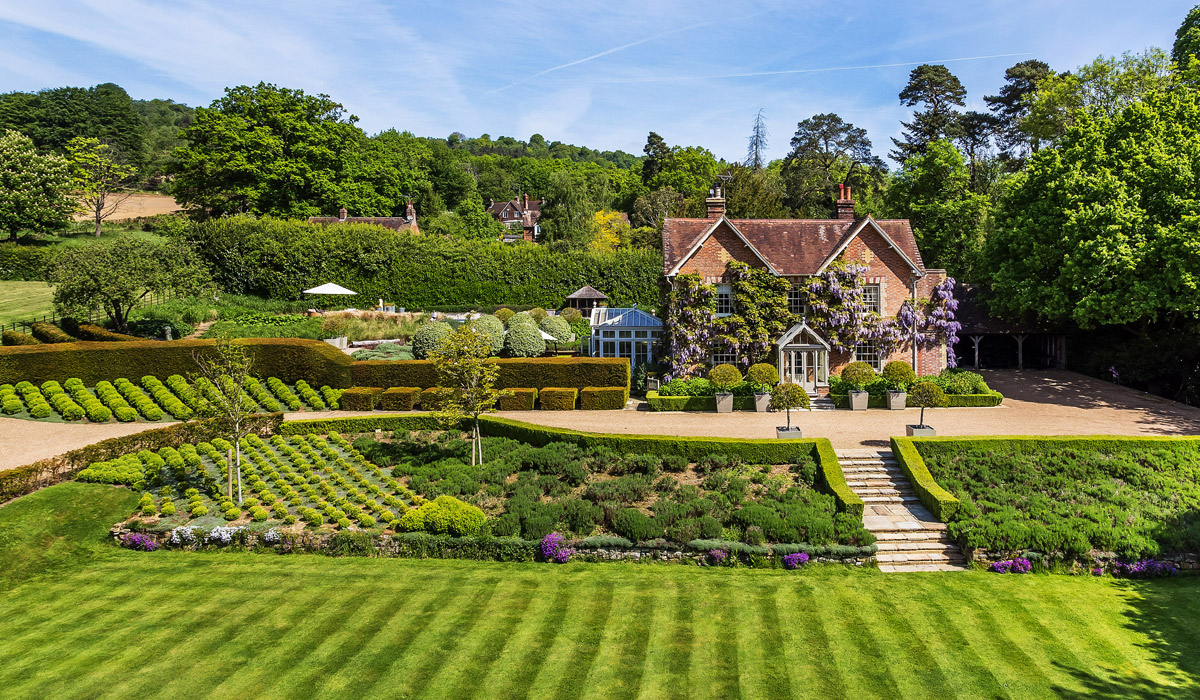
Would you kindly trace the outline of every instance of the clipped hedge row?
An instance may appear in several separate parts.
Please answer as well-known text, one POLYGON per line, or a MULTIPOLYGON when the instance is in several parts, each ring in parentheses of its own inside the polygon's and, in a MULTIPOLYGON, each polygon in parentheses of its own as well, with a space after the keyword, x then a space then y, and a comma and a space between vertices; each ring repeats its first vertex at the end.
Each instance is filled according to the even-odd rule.
POLYGON ((30 328, 33 336, 42 343, 53 344, 74 343, 76 339, 53 324, 45 322, 30 323, 30 328))
MULTIPOLYGON (((912 484, 923 505, 941 522, 948 522, 957 512, 960 506, 959 500, 939 485, 930 473, 915 444, 913 438, 903 437, 891 437, 892 450, 902 470, 912 484)), ((917 440, 923 441, 930 438, 921 438, 917 440)))
POLYGON ((343 392, 339 402, 341 410, 352 411, 370 411, 374 410, 378 401, 384 390, 378 387, 353 387, 343 392))
POLYGON ((421 389, 414 387, 392 387, 385 390, 381 396, 380 401, 380 406, 383 410, 400 411, 409 411, 413 410, 419 399, 421 394, 421 389))
MULTIPOLYGON (((646 400, 652 411, 683 411, 716 412, 716 399, 712 396, 662 396, 653 390, 646 393, 646 400)), ((752 412, 757 410, 754 395, 747 396, 733 396, 734 410, 752 412)))
MULTIPOLYGON (((992 407, 1001 405, 1004 398, 1000 392, 993 391, 987 394, 966 394, 962 395, 946 394, 947 407, 955 408, 960 407, 992 407)), ((849 404, 848 394, 830 394, 829 398, 838 409, 849 409, 849 404)), ((887 408, 887 396, 870 395, 868 399, 868 408, 877 408, 882 409, 887 408)), ((913 401, 913 397, 909 395, 906 401, 906 407, 917 407, 913 401)))
MULTIPOLYGON (((619 358, 554 357, 550 358, 496 358, 500 370, 496 384, 497 388, 538 388, 549 386, 582 389, 588 387, 622 387, 628 389, 630 382, 630 366, 628 360, 619 358)), ((427 388, 438 386, 438 377, 432 363, 427 360, 372 360, 353 363, 353 386, 377 386, 387 388, 398 386, 427 388)))
POLYGON ((618 410, 623 409, 628 400, 629 393, 627 389, 616 387, 586 387, 580 391, 580 409, 585 410, 618 410))
POLYGON ((145 340, 142 338, 113 332, 90 322, 81 323, 72 318, 68 317, 60 320, 61 325, 66 332, 80 340, 107 342, 117 342, 138 341, 145 340))
POLYGON ((7 346, 36 345, 40 345, 41 341, 38 340, 31 335, 17 331, 7 330, 0 333, 0 345, 7 346))
POLYGON ((542 410, 574 410, 575 408, 578 391, 573 388, 566 388, 548 387, 540 390, 539 394, 540 398, 540 405, 542 410))
POLYGON ((538 390, 534 388, 517 388, 511 390, 510 394, 500 398, 498 402, 498 408, 503 411, 530 410, 534 409, 538 394, 538 390))
MULTIPOLYGON (((143 340, 117 343, 89 341, 0 348, 0 383, 27 380, 38 383, 48 380, 62 381, 75 376, 91 386, 102 380, 110 381, 120 378, 139 380, 147 374, 163 380, 173 374, 187 375, 196 371, 193 353, 205 354, 215 343, 210 340, 181 340, 168 342, 143 340)), ((288 384, 302 380, 337 388, 350 388, 352 359, 329 344, 316 340, 285 338, 261 338, 238 341, 247 345, 253 360, 255 374, 277 377, 288 384)))

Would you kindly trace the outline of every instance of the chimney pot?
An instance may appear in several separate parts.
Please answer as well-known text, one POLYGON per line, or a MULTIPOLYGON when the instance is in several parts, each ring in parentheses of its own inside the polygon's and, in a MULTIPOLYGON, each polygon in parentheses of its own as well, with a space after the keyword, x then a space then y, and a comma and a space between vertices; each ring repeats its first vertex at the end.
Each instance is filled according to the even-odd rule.
POLYGON ((338 216, 340 221, 346 221, 348 214, 346 209, 344 206, 339 209, 338 216))

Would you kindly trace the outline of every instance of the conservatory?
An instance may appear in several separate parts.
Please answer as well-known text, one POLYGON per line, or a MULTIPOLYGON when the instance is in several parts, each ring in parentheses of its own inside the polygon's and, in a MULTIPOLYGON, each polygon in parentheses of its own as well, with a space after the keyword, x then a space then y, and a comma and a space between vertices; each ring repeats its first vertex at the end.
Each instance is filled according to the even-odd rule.
POLYGON ((633 368, 645 362, 655 362, 659 351, 659 343, 662 332, 662 320, 647 312, 636 308, 619 308, 597 307, 592 310, 592 334, 589 339, 588 354, 594 357, 618 357, 630 359, 633 368))

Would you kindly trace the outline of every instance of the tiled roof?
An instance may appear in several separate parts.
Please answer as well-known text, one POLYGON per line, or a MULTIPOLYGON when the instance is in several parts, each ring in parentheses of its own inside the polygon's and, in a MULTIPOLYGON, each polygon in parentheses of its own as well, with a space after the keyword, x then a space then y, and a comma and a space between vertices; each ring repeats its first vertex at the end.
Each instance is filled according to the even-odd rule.
POLYGON ((589 285, 588 284, 566 297, 569 299, 608 299, 608 297, 589 285))
MULTIPOLYGON (((837 219, 814 220, 798 219, 738 219, 729 221, 774 269, 781 275, 811 275, 816 273, 831 254, 843 245, 863 220, 837 219)), ((714 219, 693 219, 669 218, 664 221, 663 236, 664 272, 669 274, 718 220, 714 219)), ((874 221, 919 270, 924 271, 924 266, 908 220, 876 220, 874 221)))

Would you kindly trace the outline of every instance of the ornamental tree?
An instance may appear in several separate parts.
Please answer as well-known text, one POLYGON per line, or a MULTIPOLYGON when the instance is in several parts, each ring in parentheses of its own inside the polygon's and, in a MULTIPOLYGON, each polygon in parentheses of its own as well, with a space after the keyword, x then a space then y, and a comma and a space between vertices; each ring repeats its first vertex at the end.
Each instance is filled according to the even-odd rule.
POLYGON ((54 287, 54 304, 59 313, 75 315, 101 310, 107 315, 115 329, 122 332, 126 330, 131 312, 143 299, 152 294, 171 294, 182 296, 199 293, 213 287, 208 271, 193 250, 181 241, 155 242, 124 237, 111 242, 64 249, 54 260, 49 269, 48 280, 54 287))
POLYGON ((8 232, 10 241, 15 241, 20 230, 58 230, 68 227, 77 204, 70 194, 70 174, 67 160, 54 154, 43 155, 38 153, 31 139, 15 131, 9 130, 0 135, 0 231, 8 232))
POLYGON ((908 400, 921 408, 921 412, 918 427, 926 427, 924 423, 925 408, 943 407, 947 405, 948 401, 944 392, 938 385, 928 381, 918 381, 911 389, 908 396, 908 400))
POLYGON ((669 295, 665 322, 667 353, 671 363, 670 378, 686 378, 696 376, 700 368, 707 363, 709 352, 709 343, 713 333, 712 320, 716 310, 715 292, 711 286, 704 284, 698 274, 681 274, 674 279, 674 285, 669 295))
POLYGON ((806 391, 796 383, 784 382, 777 385, 772 389, 769 407, 774 411, 784 410, 787 421, 786 429, 790 431, 790 410, 803 408, 811 410, 809 397, 806 391))
MULTIPOLYGON (((234 459, 231 468, 236 471, 237 503, 242 504, 242 489, 240 469, 240 439, 250 433, 250 419, 256 411, 255 402, 248 400, 248 379, 252 376, 253 362, 244 341, 235 341, 226 336, 219 336, 207 352, 193 351, 192 357, 198 369, 198 374, 212 384, 215 390, 205 396, 206 400, 202 405, 200 414, 218 423, 234 448, 234 459)), ((233 499, 233 473, 229 482, 229 498, 233 499)))
POLYGON ((482 440, 479 428, 479 415, 496 411, 496 400, 513 392, 499 389, 494 388, 499 374, 499 364, 491 358, 491 341, 484 333, 464 324, 447 336, 429 357, 438 375, 439 385, 444 388, 440 397, 440 407, 433 415, 448 427, 457 425, 467 418, 472 420, 472 465, 482 464, 482 440))

